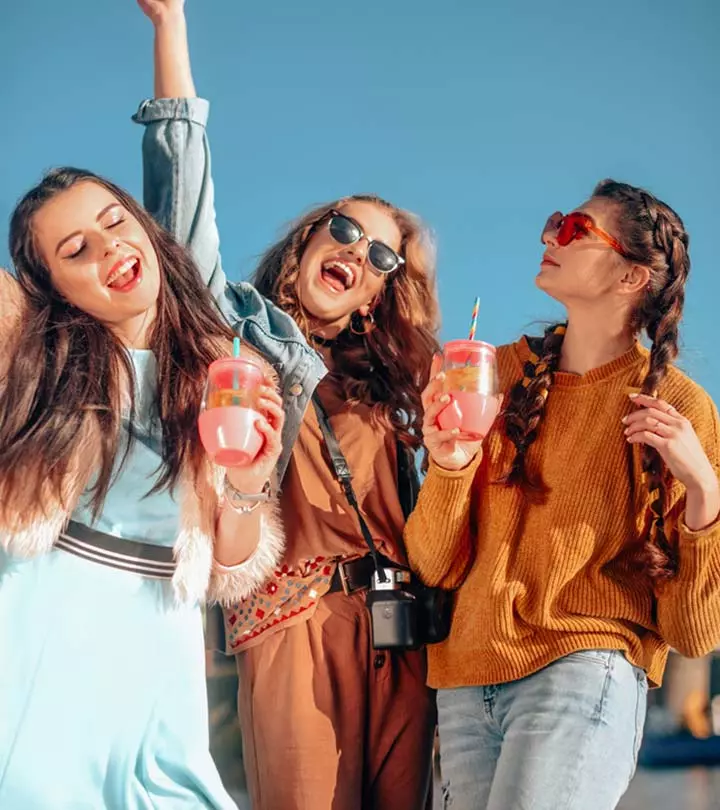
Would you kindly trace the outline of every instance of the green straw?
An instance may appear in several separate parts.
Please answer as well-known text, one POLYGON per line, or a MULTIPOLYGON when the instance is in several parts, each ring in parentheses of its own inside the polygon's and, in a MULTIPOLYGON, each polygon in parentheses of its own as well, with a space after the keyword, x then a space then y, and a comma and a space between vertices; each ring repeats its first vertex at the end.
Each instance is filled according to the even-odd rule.
MULTIPOLYGON (((234 337, 233 342, 233 358, 240 358, 240 353, 241 343, 239 337, 234 337)), ((237 370, 233 374, 233 390, 239 390, 239 376, 237 370)), ((232 405, 240 405, 241 403, 239 397, 233 396, 232 401, 232 405)))

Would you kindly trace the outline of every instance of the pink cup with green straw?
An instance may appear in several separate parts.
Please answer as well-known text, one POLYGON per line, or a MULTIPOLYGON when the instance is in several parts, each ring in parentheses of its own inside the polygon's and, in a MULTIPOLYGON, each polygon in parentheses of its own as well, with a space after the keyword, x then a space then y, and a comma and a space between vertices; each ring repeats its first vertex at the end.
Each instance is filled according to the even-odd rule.
POLYGON ((471 440, 480 440, 486 436, 495 420, 500 409, 501 400, 498 383, 496 349, 490 344, 475 340, 480 300, 476 298, 471 319, 471 325, 468 340, 457 340, 446 343, 443 350, 443 393, 448 394, 451 400, 438 416, 437 423, 442 430, 458 429, 463 436, 471 440))
POLYGON ((256 423, 261 414, 257 406, 260 390, 264 383, 264 373, 260 364, 252 359, 240 357, 240 340, 236 337, 233 342, 233 356, 216 360, 209 366, 208 375, 198 426, 202 444, 213 462, 223 467, 243 467, 251 464, 264 445, 264 436, 257 430, 256 423))

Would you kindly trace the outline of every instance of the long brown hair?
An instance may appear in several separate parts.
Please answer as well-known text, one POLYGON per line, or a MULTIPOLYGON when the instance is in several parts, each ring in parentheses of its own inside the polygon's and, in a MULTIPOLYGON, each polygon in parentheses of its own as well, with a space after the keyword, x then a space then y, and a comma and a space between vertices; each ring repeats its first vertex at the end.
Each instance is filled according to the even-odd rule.
POLYGON ((19 282, 28 301, 27 311, 0 393, 0 503, 16 512, 37 507, 40 492, 50 493, 64 503, 68 477, 72 475, 87 430, 100 445, 89 449, 99 460, 90 492, 90 506, 97 516, 114 477, 124 414, 131 421, 136 408, 133 375, 127 351, 107 326, 63 298, 54 287, 38 249, 33 228, 34 216, 48 201, 81 182, 92 182, 105 188, 142 224, 157 254, 160 271, 160 287, 156 317, 149 335, 149 346, 157 360, 157 412, 162 428, 162 460, 152 492, 174 485, 186 462, 197 476, 203 459, 198 437, 197 421, 208 364, 217 356, 220 342, 233 336, 217 310, 190 255, 127 193, 107 180, 87 171, 71 168, 53 169, 19 201, 10 221, 10 251, 19 282))
MULTIPOLYGON (((645 294, 631 315, 631 326, 638 333, 644 330, 651 342, 649 368, 642 385, 642 392, 654 396, 669 367, 678 355, 679 325, 683 314, 685 287, 690 269, 689 238, 681 218, 666 204, 642 189, 612 180, 603 180, 594 190, 593 197, 610 201, 617 207, 616 234, 628 260, 649 267, 651 273, 645 294)), ((547 329, 544 336, 533 345, 535 355, 524 371, 525 377, 511 389, 505 417, 505 433, 515 446, 516 453, 505 481, 543 492, 544 486, 526 469, 526 452, 537 436, 546 400, 559 362, 565 325, 559 324, 547 329)), ((643 568, 654 581, 672 577, 677 569, 677 551, 667 537, 664 525, 665 499, 665 475, 659 452, 644 444, 642 451, 642 465, 647 477, 652 515, 652 528, 642 556, 643 568)))
POLYGON ((255 275, 254 283, 259 292, 292 316, 306 335, 310 337, 309 321, 298 297, 297 284, 300 261, 311 233, 332 211, 351 201, 369 202, 389 211, 400 229, 402 238, 401 252, 406 262, 392 273, 373 312, 374 328, 368 330, 356 313, 352 315, 355 332, 347 328, 333 343, 332 356, 336 369, 335 376, 347 401, 368 404, 375 414, 393 427, 402 441, 415 449, 421 442, 422 408, 420 394, 427 382, 433 353, 438 350, 437 334, 439 317, 434 278, 434 253, 428 233, 415 216, 374 195, 354 195, 316 208, 295 222, 286 235, 264 254, 255 275))

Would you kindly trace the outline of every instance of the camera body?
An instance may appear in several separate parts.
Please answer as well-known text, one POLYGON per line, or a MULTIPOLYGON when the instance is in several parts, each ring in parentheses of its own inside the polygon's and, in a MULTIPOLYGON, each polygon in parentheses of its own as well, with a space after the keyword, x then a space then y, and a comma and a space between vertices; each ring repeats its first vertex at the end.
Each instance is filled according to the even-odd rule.
POLYGON ((381 582, 377 571, 373 575, 371 587, 366 596, 366 605, 370 613, 373 648, 380 650, 394 649, 403 650, 416 650, 426 644, 442 642, 449 633, 452 608, 451 594, 435 588, 428 588, 417 581, 409 570, 389 567, 383 569, 386 581, 381 582))
POLYGON ((371 588, 366 597, 366 604, 370 613, 373 647, 378 650, 393 649, 417 649, 422 645, 419 640, 417 606, 415 597, 401 587, 410 583, 410 572, 393 568, 383 568, 387 581, 382 583, 376 571, 373 575, 371 588))

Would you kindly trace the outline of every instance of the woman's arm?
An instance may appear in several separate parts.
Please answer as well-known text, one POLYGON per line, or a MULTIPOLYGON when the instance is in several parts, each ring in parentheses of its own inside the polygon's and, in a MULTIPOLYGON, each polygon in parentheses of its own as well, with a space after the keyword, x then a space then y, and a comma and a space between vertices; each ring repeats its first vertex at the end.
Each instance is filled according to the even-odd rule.
POLYGON ((208 598, 226 605, 247 596, 264 582, 279 563, 284 549, 284 539, 278 507, 275 469, 282 450, 281 440, 284 417, 282 400, 275 389, 268 369, 265 386, 261 389, 257 409, 262 415, 255 423, 264 440, 260 453, 248 468, 228 468, 225 472, 224 492, 217 517, 214 553, 214 566, 208 598))
POLYGON ((664 521, 665 533, 671 545, 677 549, 678 571, 672 578, 656 586, 658 631, 669 645, 687 657, 699 657, 713 650, 720 642, 720 488, 718 480, 720 464, 720 433, 717 410, 707 395, 698 389, 696 397, 683 408, 683 415, 664 400, 641 396, 633 397, 639 410, 626 419, 628 442, 652 445, 660 454, 666 467, 675 480, 674 497, 667 510, 664 521))
POLYGON ((210 153, 206 130, 209 105, 207 101, 197 98, 192 76, 186 26, 182 0, 137 0, 154 25, 155 98, 142 103, 132 120, 145 126, 143 148, 144 205, 154 218, 180 242, 189 248, 212 295, 228 317, 233 319, 224 299, 226 280, 219 250, 219 236, 216 223, 210 153))

